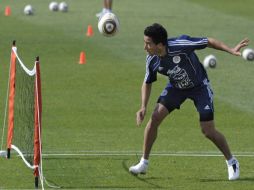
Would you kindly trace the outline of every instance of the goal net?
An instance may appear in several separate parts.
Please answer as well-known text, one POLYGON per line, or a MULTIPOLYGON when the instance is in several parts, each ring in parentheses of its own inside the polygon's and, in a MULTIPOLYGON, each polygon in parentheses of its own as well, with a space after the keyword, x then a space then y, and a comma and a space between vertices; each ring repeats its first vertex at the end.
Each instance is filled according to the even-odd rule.
POLYGON ((14 41, 11 53, 10 69, 9 76, 7 93, 6 110, 7 114, 4 120, 8 120, 7 142, 6 140, 7 148, 7 158, 11 158, 11 154, 18 154, 22 159, 27 166, 32 169, 35 177, 35 187, 38 188, 38 182, 40 177, 42 189, 43 187, 41 153, 41 149, 42 145, 41 140, 41 113, 42 109, 41 94, 41 89, 40 70, 39 59, 37 56, 34 66, 32 70, 29 70, 23 63, 18 55, 16 46, 14 41))

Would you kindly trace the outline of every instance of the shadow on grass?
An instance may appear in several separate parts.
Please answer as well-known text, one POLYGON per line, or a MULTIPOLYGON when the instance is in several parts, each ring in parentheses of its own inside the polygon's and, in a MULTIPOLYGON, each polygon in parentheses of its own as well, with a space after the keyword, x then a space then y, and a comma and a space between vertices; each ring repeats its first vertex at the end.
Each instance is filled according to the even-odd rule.
POLYGON ((254 182, 254 178, 246 177, 242 178, 241 178, 238 180, 236 181, 245 181, 254 182))
POLYGON ((200 182, 210 182, 208 183, 213 182, 226 182, 229 180, 223 179, 200 179, 200 182))
POLYGON ((138 180, 143 182, 149 185, 151 187, 145 187, 148 188, 154 189, 155 188, 164 189, 168 189, 164 187, 162 187, 156 184, 149 181, 150 180, 162 179, 158 177, 151 177, 143 178, 138 175, 134 175, 130 173, 128 167, 126 163, 126 160, 123 160, 122 163, 122 165, 124 169, 128 174, 132 176, 138 180))
MULTIPOLYGON (((109 159, 112 160, 121 160, 122 165, 123 169, 128 173, 126 174, 131 176, 137 180, 141 181, 145 185, 140 184, 140 186, 138 185, 139 186, 132 184, 126 184, 122 186, 118 184, 116 185, 107 185, 101 186, 98 184, 87 184, 87 186, 81 186, 77 184, 77 186, 67 185, 63 185, 62 184, 61 189, 75 189, 79 188, 86 189, 138 189, 136 188, 145 189, 168 189, 168 187, 163 187, 155 183, 156 181, 160 181, 164 179, 161 177, 157 177, 149 176, 151 177, 143 176, 135 176, 130 173, 128 169, 127 162, 130 159, 127 159, 123 157, 111 158, 113 157, 102 158, 94 156, 90 157, 73 157, 68 156, 64 157, 45 157, 44 160, 47 161, 54 161, 67 160, 72 162, 73 161, 88 161, 92 160, 92 161, 109 159)), ((60 186, 60 185, 54 182, 54 180, 48 180, 49 183, 55 186, 60 186)), ((48 167, 47 172, 49 172, 55 168, 49 168, 48 167)), ((165 178, 165 180, 169 180, 171 178, 165 178)))
POLYGON ((200 182, 232 182, 232 183, 240 181, 242 182, 246 181, 247 182, 254 182, 254 178, 246 177, 242 178, 239 179, 234 181, 230 181, 226 179, 200 179, 200 182))

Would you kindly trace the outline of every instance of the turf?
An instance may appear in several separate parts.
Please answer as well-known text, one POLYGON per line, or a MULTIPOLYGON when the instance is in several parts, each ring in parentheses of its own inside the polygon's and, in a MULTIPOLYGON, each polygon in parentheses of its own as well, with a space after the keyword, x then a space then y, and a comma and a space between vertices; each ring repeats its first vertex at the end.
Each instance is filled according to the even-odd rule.
MULTIPOLYGON (((137 161, 141 153, 144 128, 158 96, 168 81, 162 77, 154 84, 148 111, 144 124, 138 129, 135 125, 135 114, 140 104, 140 90, 145 70, 145 53, 143 49, 143 28, 154 22, 159 22, 167 28, 170 36, 184 34, 215 37, 233 46, 246 36, 251 40, 250 47, 254 48, 253 41, 254 15, 250 0, 233 2, 229 1, 173 0, 169 1, 161 0, 132 1, 122 0, 114 1, 113 8, 119 18, 121 26, 119 34, 112 38, 106 38, 99 34, 95 14, 101 9, 102 1, 80 0, 66 0, 70 11, 66 13, 48 11, 49 0, 29 0, 15 1, 3 0, 0 3, 0 108, 3 119, 5 103, 11 43, 14 38, 17 42, 19 54, 28 67, 32 68, 35 57, 39 55, 41 62, 43 105, 43 172, 49 182, 65 189, 138 189, 207 190, 219 189, 230 190, 236 189, 249 190, 253 189, 254 174, 253 170, 254 160, 253 140, 254 104, 252 94, 254 94, 253 63, 244 61, 241 57, 235 57, 225 53, 209 49, 197 52, 201 60, 208 54, 214 54, 218 59, 218 68, 208 71, 215 96, 215 115, 217 127, 226 136, 234 154, 238 155, 241 166, 241 180, 228 183, 226 167, 223 157, 211 143, 203 137, 199 129, 197 112, 190 101, 185 102, 180 111, 175 112, 163 122, 153 152, 160 155, 151 155, 148 175, 135 177, 128 173, 128 167, 137 161), (34 16, 26 16, 21 13, 26 4, 32 4, 35 9, 34 16), (78 64, 80 51, 85 51, 87 64, 83 65, 78 64), (86 37, 86 31, 89 24, 93 25, 94 37, 86 37), (12 12, 10 17, 4 17, 4 9, 5 5, 10 5, 12 12), (190 156, 200 154, 204 156, 190 156)), ((0 189, 33 189, 33 178, 32 171, 25 167, 20 158, 13 156, 11 160, 0 159, 0 189)))

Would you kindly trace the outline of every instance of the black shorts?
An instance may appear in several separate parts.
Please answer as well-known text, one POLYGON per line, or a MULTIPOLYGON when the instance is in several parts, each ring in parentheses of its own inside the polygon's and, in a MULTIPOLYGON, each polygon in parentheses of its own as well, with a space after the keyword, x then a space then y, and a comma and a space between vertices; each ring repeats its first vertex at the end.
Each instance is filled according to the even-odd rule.
POLYGON ((159 103, 163 105, 168 109, 169 113, 173 111, 175 109, 180 109, 181 104, 187 99, 187 98, 192 100, 200 116, 200 121, 209 121, 213 120, 214 116, 213 97, 213 92, 207 80, 205 80, 203 84, 199 86, 194 88, 181 90, 173 87, 169 84, 163 91, 158 99, 157 103, 159 103))

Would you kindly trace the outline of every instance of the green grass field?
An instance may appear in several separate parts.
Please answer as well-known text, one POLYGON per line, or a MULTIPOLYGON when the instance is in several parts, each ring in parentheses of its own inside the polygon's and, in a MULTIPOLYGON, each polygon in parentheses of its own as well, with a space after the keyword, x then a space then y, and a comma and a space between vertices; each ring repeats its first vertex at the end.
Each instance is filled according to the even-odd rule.
MULTIPOLYGON (((112 38, 106 38, 99 34, 95 14, 102 8, 102 0, 65 0, 69 5, 69 13, 53 12, 48 11, 49 0, 0 0, 0 111, 3 124, 11 44, 13 40, 17 41, 19 55, 28 67, 32 68, 36 56, 40 55, 43 102, 43 174, 49 182, 65 189, 159 189, 182 190, 249 190, 254 189, 254 150, 253 146, 254 132, 254 96, 254 62, 248 62, 239 57, 209 49, 197 52, 201 60, 208 54, 215 54, 218 60, 218 67, 208 72, 215 95, 215 115, 217 127, 227 138, 229 145, 241 164, 241 179, 230 183, 227 179, 227 170, 224 158, 211 142, 204 138, 200 131, 197 112, 190 101, 185 102, 180 111, 176 111, 162 123, 157 141, 154 145, 147 175, 135 177, 128 173, 128 168, 140 158, 143 140, 143 130, 158 97, 168 80, 160 76, 154 85, 146 119, 141 127, 137 128, 135 122, 135 114, 140 105, 140 89, 145 73, 145 53, 143 49, 143 31, 146 26, 156 22, 163 24, 168 29, 169 37, 184 34, 195 36, 209 36, 217 38, 233 46, 246 36, 251 40, 250 47, 254 48, 254 14, 252 0, 233 1, 227 0, 169 0, 115 0, 112 8, 119 18, 121 26, 119 34, 112 38), (32 4, 35 9, 35 16, 23 16, 23 9, 26 4, 32 4), (80 51, 85 51, 87 59, 85 66, 78 64, 80 51), (89 38, 85 35, 89 23, 93 26, 94 36, 89 38), (13 11, 10 17, 4 17, 4 8, 8 4, 13 11)), ((26 167, 19 157, 14 156, 9 160, 0 157, 0 189, 34 189, 34 179, 31 170, 26 167)), ((50 189, 44 184, 46 189, 50 189)))

